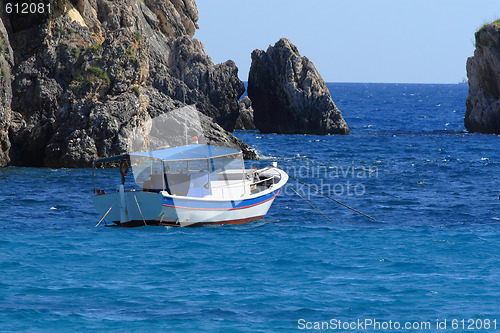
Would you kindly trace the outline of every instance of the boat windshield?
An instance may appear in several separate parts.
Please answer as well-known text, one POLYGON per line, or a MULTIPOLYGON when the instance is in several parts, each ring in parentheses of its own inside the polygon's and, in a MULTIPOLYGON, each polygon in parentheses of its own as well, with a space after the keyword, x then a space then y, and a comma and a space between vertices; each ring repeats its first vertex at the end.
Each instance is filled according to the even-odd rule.
POLYGON ((206 137, 199 112, 194 107, 185 107, 162 115, 149 121, 143 126, 138 127, 129 141, 129 154, 134 178, 137 185, 147 191, 165 191, 173 195, 203 198, 209 196, 216 198, 241 197, 250 191, 248 177, 244 169, 244 163, 242 153, 238 150, 231 148, 210 145, 206 137))

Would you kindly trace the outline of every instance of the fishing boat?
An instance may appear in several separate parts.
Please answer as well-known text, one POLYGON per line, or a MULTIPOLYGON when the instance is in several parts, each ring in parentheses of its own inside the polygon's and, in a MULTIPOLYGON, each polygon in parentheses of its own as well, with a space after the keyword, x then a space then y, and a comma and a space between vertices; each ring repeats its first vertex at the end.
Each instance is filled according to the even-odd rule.
POLYGON ((276 161, 262 169, 246 169, 241 151, 237 149, 213 145, 199 142, 198 136, 194 136, 191 143, 167 148, 128 153, 123 155, 99 159, 93 162, 94 193, 91 198, 97 210, 106 221, 110 221, 119 226, 166 225, 184 227, 211 224, 240 224, 263 218, 288 180, 288 174, 277 167, 276 161), (94 176, 97 166, 108 163, 120 167, 121 180, 112 191, 97 189, 94 176), (134 182, 126 187, 125 180, 130 179, 129 166, 132 170, 134 182))

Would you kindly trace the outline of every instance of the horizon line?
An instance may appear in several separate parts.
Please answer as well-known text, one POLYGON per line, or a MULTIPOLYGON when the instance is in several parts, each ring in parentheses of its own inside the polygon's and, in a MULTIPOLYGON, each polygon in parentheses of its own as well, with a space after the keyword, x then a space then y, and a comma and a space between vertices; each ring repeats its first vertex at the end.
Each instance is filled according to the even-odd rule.
MULTIPOLYGON (((437 83, 435 82, 370 82, 350 81, 325 81, 324 80, 325 84, 331 83, 342 84, 403 84, 424 85, 468 85, 468 81, 462 82, 448 82, 450 83, 442 82, 437 83)), ((248 84, 248 83, 247 79, 246 81, 240 79, 244 84, 248 84)))

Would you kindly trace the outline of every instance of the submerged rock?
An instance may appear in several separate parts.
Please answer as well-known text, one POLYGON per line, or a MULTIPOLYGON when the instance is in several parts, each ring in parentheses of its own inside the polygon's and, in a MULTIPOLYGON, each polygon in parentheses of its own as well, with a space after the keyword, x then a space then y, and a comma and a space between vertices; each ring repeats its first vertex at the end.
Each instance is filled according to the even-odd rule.
POLYGON ((339 110, 335 105, 325 83, 311 61, 306 57, 301 56, 296 46, 288 40, 283 38, 278 41, 274 46, 270 46, 266 51, 254 50, 252 54, 252 62, 249 74, 248 93, 253 105, 255 126, 262 132, 267 133, 310 134, 349 134, 349 129, 339 110))
POLYGON ((473 56, 467 60, 467 72, 469 88, 469 95, 466 102, 466 112, 464 120, 464 125, 469 132, 490 133, 500 134, 500 22, 498 22, 482 27, 475 35, 475 42, 476 48, 473 56))
MULTIPOLYGON (((206 122, 217 121, 221 126, 213 125, 214 137, 238 144, 241 149, 250 151, 249 147, 226 131, 233 129, 239 114, 238 100, 244 91, 243 83, 237 78, 237 69, 233 61, 216 65, 205 53, 202 43, 192 38, 197 27, 198 12, 194 1, 130 0, 117 1, 98 0, 56 1, 52 15, 23 17, 1 13, 1 19, 5 25, 13 52, 12 74, 14 78, 10 89, 10 81, 0 81, 0 94, 4 94, 0 107, 0 116, 5 112, 4 122, 0 121, 0 136, 2 143, 0 154, 8 150, 12 165, 64 167, 88 166, 94 158, 124 153, 127 129, 136 126, 155 113, 167 112, 185 104, 196 104, 198 110, 207 115, 206 122), (4 141, 6 128, 9 128, 9 140, 4 141), (13 101, 9 102, 9 92, 13 101)), ((4 63, 5 57, 0 56, 0 63, 4 63)))
POLYGON ((244 130, 256 130, 254 122, 254 111, 252 107, 252 103, 248 96, 246 96, 241 100, 239 102, 239 116, 236 123, 235 129, 244 130))

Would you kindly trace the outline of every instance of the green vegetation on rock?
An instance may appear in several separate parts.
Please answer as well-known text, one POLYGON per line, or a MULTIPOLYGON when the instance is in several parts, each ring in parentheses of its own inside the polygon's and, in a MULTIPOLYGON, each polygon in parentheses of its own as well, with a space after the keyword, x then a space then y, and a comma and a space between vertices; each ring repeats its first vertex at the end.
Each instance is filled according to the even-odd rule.
POLYGON ((134 31, 133 36, 136 41, 140 41, 142 38, 142 37, 141 33, 137 32, 135 32, 134 31))
POLYGON ((495 25, 500 26, 500 19, 499 19, 495 21, 490 23, 484 24, 478 31, 478 32, 482 30, 491 25, 495 25))
POLYGON ((104 81, 109 85, 110 84, 110 80, 107 72, 97 67, 92 66, 88 68, 87 73, 88 73, 87 80, 91 82, 94 82, 95 79, 98 78, 104 81))
POLYGON ((95 44, 88 46, 86 50, 91 52, 92 53, 93 53, 103 48, 102 44, 95 44))
POLYGON ((132 87, 132 88, 137 97, 141 96, 140 95, 140 91, 138 87, 136 86, 132 87))
POLYGON ((65 1, 63 0, 51 0, 53 8, 52 13, 53 16, 56 17, 60 15, 64 12, 65 8, 65 1))
POLYGON ((80 54, 80 50, 76 47, 74 47, 73 46, 72 51, 74 58, 78 59, 80 54))
POLYGON ((9 51, 3 39, 0 39, 0 54, 3 55, 6 60, 10 60, 10 56, 9 51))

